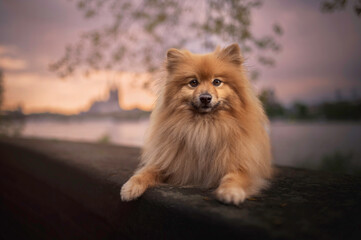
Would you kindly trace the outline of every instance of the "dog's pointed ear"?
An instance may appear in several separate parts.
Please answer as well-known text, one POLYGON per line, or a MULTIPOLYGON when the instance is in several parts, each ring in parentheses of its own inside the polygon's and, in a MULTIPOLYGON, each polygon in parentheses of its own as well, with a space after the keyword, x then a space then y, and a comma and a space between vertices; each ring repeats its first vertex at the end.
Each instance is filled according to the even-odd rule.
POLYGON ((243 63, 243 59, 241 55, 241 50, 238 44, 236 43, 234 43, 223 49, 219 49, 219 47, 217 47, 216 52, 218 54, 218 58, 228 61, 238 66, 239 66, 243 63))
POLYGON ((170 73, 172 71, 177 67, 175 66, 183 59, 184 55, 184 53, 180 50, 173 48, 172 48, 167 51, 167 58, 166 65, 167 69, 170 73))

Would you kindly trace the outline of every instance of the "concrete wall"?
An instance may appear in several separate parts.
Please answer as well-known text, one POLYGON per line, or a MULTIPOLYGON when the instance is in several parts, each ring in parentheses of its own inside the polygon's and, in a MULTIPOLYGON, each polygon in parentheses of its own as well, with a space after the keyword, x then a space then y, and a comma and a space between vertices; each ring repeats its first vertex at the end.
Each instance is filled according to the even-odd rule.
POLYGON ((360 239, 361 235, 361 178, 288 168, 278 168, 278 173, 273 181, 270 189, 238 206, 227 206, 215 200, 211 191, 164 186, 148 190, 139 200, 128 203, 121 202, 119 195, 119 188, 131 175, 138 162, 139 149, 107 145, 59 141, 28 139, 16 139, 2 138, 0 142, 0 239, 206 239, 338 239, 360 239))

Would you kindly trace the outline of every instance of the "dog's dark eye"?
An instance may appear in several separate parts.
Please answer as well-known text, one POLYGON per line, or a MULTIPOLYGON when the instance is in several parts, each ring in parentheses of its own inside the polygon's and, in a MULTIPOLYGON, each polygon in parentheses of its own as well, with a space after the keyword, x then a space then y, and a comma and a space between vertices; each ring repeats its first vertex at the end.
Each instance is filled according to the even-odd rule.
POLYGON ((222 81, 218 79, 214 79, 212 84, 215 86, 220 86, 222 82, 222 81))
POLYGON ((194 79, 190 81, 189 84, 191 87, 197 87, 199 83, 198 83, 197 79, 194 79))

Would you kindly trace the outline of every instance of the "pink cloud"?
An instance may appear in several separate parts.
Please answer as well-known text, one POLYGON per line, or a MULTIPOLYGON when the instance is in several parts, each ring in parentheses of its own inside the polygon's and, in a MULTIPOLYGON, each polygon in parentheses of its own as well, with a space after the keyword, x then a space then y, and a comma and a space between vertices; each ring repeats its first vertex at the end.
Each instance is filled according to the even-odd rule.
POLYGON ((26 62, 24 60, 20 59, 12 58, 10 57, 0 56, 0 68, 6 71, 7 70, 22 70, 26 68, 27 66, 26 62))

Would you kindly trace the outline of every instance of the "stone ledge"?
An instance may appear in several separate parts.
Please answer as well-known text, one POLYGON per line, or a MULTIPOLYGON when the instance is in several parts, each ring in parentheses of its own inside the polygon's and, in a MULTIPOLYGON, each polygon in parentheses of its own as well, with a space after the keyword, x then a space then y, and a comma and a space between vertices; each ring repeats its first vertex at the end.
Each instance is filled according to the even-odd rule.
POLYGON ((119 188, 130 177, 138 162, 139 149, 119 146, 72 142, 31 139, 19 139, 1 138, 0 143, 0 203, 1 237, 5 239, 21 238, 26 239, 154 239, 202 239, 206 238, 239 239, 359 239, 361 235, 361 179, 356 177, 289 168, 278 168, 278 173, 270 188, 257 197, 247 200, 238 207, 225 205, 216 201, 210 191, 191 188, 175 188, 171 186, 163 186, 148 190, 139 200, 128 203, 121 202, 119 198, 119 188))

